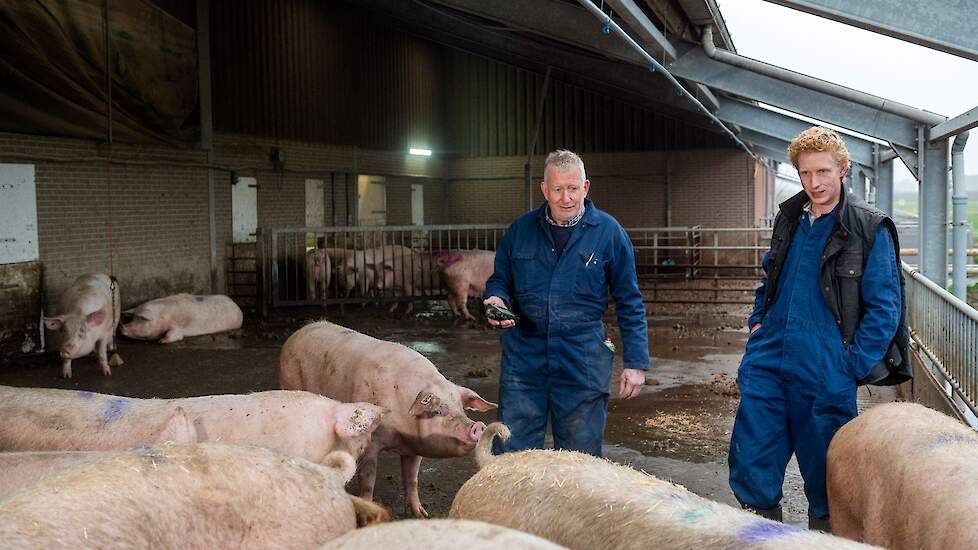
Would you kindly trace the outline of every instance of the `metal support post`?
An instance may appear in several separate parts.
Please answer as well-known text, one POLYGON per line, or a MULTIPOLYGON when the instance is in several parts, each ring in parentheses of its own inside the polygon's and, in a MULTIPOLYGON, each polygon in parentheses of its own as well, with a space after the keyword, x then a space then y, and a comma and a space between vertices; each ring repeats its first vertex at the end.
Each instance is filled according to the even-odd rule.
POLYGON ((876 207, 891 217, 893 216, 893 181, 894 159, 880 163, 876 178, 876 207))
POLYGON ((919 216, 920 230, 920 266, 922 274, 942 288, 947 287, 947 249, 948 155, 948 145, 947 140, 932 144, 922 141, 918 156, 924 163, 920 187, 919 216))

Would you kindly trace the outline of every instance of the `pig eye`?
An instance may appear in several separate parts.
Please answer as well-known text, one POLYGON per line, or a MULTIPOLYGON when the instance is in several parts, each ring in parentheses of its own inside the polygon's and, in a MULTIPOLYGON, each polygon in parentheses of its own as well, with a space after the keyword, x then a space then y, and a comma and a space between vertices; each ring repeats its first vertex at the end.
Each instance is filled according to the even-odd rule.
POLYGON ((142 315, 136 315, 135 317, 134 315, 134 320, 141 321, 145 322, 150 320, 148 318, 142 315))

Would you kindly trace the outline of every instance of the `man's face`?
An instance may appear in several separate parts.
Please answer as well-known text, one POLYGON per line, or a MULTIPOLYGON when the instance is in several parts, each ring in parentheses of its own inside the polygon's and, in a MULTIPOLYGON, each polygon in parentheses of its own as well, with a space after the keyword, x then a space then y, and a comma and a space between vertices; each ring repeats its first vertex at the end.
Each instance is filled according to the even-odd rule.
POLYGON ((847 171, 847 167, 841 167, 832 157, 829 152, 801 152, 797 158, 797 170, 804 189, 814 207, 822 213, 829 211, 839 202, 842 186, 841 181, 847 171))
POLYGON ((541 184, 541 190, 549 205, 551 214, 554 220, 561 223, 569 221, 580 212, 589 189, 589 180, 581 181, 580 171, 575 167, 563 169, 548 168, 545 172, 544 180, 541 184))

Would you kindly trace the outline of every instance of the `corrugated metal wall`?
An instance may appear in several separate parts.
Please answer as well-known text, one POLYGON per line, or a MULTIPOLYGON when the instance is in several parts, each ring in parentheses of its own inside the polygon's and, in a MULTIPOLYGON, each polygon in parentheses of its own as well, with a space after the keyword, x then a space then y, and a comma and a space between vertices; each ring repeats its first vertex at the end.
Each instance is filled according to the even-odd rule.
MULTIPOLYGON (((212 54, 215 128, 221 131, 386 150, 401 150, 414 146, 430 147, 444 154, 467 156, 524 155, 532 135, 537 100, 544 76, 479 56, 451 49, 389 27, 354 7, 343 3, 308 0, 242 0, 233 2, 213 0, 211 4, 212 54)), ((625 151, 726 147, 730 144, 717 134, 691 127, 648 110, 561 82, 559 76, 552 80, 536 152, 562 147, 584 152, 625 151)))
MULTIPOLYGON (((544 84, 544 76, 517 67, 456 50, 450 50, 447 55, 449 86, 449 123, 452 137, 451 152, 464 156, 492 156, 525 155, 533 136, 538 99, 544 84)), ((730 147, 730 143, 718 134, 690 126, 646 109, 565 83, 552 75, 536 149, 538 153, 565 147, 582 153, 641 151, 730 147)))

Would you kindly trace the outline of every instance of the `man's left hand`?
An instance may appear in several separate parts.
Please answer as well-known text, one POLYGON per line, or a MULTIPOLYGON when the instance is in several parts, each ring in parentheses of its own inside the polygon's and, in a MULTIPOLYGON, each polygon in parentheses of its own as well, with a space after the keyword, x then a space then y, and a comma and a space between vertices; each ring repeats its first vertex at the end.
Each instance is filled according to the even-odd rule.
POLYGON ((645 372, 637 369, 624 369, 621 376, 619 393, 622 399, 630 399, 639 395, 642 387, 645 383, 645 372))

